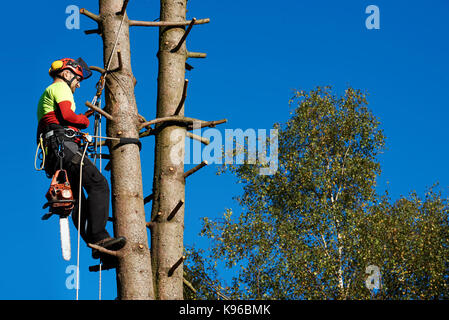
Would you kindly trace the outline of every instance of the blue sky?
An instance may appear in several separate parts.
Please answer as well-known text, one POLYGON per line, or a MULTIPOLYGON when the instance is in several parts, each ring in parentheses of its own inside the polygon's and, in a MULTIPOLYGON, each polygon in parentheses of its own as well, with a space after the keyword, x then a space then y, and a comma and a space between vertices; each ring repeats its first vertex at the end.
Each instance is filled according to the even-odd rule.
MULTIPOLYGON (((210 18, 210 24, 194 27, 188 39, 188 50, 208 53, 207 59, 189 61, 195 68, 185 74, 190 83, 185 115, 206 120, 229 119, 220 129, 270 129, 275 122, 285 122, 289 116, 288 101, 294 89, 309 90, 319 85, 333 85, 335 93, 342 94, 348 85, 369 92, 370 108, 381 122, 387 141, 385 153, 381 156, 382 174, 378 181, 379 192, 388 189, 393 200, 414 190, 421 194, 437 180, 445 195, 449 186, 448 151, 446 121, 448 114, 447 89, 449 85, 448 2, 444 0, 417 1, 351 0, 343 1, 319 0, 312 1, 286 0, 276 4, 269 0, 247 1, 189 0, 187 17, 210 18), (380 8, 380 30, 368 30, 365 26, 365 7, 374 4, 380 8)), ((64 57, 82 57, 91 65, 102 65, 102 42, 98 35, 84 35, 83 30, 96 28, 92 21, 82 15, 79 30, 70 30, 65 27, 67 6, 74 5, 98 13, 98 1, 62 0, 40 2, 5 2, 2 8, 8 13, 0 22, 3 33, 3 48, 0 52, 3 74, 0 80, 2 86, 4 121, 1 130, 5 144, 1 164, 4 179, 1 188, 3 220, 0 226, 0 235, 3 241, 0 269, 0 299, 75 299, 75 291, 66 288, 67 268, 76 264, 76 232, 72 226, 72 261, 66 262, 61 258, 57 217, 45 222, 39 219, 45 212, 42 208, 50 181, 42 173, 34 170, 36 119, 36 104, 42 92, 50 82, 47 72, 52 60, 64 57)), ((232 198, 242 191, 231 175, 215 175, 218 166, 210 165, 187 180, 186 194, 185 245, 208 245, 198 235, 201 217, 219 217, 227 207, 239 210, 232 198)), ((135 91, 139 113, 152 120, 156 111, 156 96, 158 32, 156 28, 136 28, 131 31, 132 64, 133 72, 138 81, 135 91)), ((88 266, 94 264, 88 248, 81 244, 80 299, 98 299, 98 273, 88 273, 88 266)), ((141 153, 145 196, 152 192, 154 137, 144 138, 141 153)), ((153 20, 159 17, 159 1, 131 0, 128 7, 129 18, 137 20, 153 20)), ((76 93, 77 112, 87 111, 84 102, 92 99, 98 75, 94 74, 76 93)), ((116 295, 114 270, 102 273, 102 299, 114 299, 116 295)), ((152 204, 146 204, 148 216, 152 204)))

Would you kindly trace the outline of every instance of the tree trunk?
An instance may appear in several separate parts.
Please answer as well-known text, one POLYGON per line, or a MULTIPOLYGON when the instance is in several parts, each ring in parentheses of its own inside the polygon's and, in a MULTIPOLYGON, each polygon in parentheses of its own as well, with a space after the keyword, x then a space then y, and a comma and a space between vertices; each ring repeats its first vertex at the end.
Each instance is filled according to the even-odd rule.
MULTIPOLYGON (((114 230, 115 236, 125 236, 128 244, 122 249, 122 255, 118 258, 117 277, 117 287, 119 299, 154 299, 153 283, 151 265, 151 257, 148 245, 144 206, 140 156, 139 147, 135 144, 119 144, 116 140, 109 143, 111 158, 111 183, 112 205, 114 220, 114 230)), ((113 121, 107 120, 107 136, 112 137, 121 137, 138 138, 139 136, 137 108, 134 93, 133 77, 130 59, 129 28, 127 16, 125 18, 119 36, 116 49, 111 61, 110 70, 118 67, 117 50, 121 52, 123 67, 121 71, 113 73, 107 76, 105 89, 106 111, 114 117, 113 121)), ((104 63, 106 67, 113 48, 123 15, 115 15, 120 11, 123 4, 123 0, 99 0, 102 35, 104 48, 104 63)))
MULTIPOLYGON (((155 283, 156 288, 155 292, 158 299, 183 299, 183 269, 182 265, 183 257, 184 209, 185 190, 184 167, 184 144, 186 128, 173 125, 162 125, 157 126, 159 130, 156 135, 153 191, 154 195, 152 211, 151 250, 155 283), (176 214, 172 214, 174 209, 177 209, 176 214)), ((176 47, 184 34, 185 27, 161 27, 160 32, 158 57, 159 61, 157 106, 157 118, 170 116, 174 115, 182 98, 185 76, 186 49, 185 43, 174 53, 172 49, 176 47)), ((161 0, 160 21, 186 21, 186 0, 161 0)), ((179 116, 184 116, 184 106, 178 112, 179 116)))

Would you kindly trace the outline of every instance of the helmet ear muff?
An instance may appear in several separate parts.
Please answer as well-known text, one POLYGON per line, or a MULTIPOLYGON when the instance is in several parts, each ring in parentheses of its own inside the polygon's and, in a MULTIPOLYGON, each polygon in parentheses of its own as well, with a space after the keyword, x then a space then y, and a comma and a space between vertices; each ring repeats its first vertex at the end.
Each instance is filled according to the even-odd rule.
POLYGON ((63 67, 63 62, 60 60, 56 60, 58 61, 54 61, 51 65, 51 69, 50 67, 49 73, 53 73, 57 71, 63 67))

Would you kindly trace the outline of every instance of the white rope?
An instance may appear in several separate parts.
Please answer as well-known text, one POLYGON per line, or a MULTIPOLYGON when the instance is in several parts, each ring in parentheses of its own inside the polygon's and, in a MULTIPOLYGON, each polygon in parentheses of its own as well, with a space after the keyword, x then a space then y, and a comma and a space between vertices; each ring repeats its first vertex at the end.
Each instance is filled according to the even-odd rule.
POLYGON ((101 275, 102 269, 102 264, 100 260, 99 269, 99 300, 101 300, 101 279, 102 279, 101 275))
POLYGON ((82 171, 84 158, 88 147, 88 143, 86 143, 83 154, 81 158, 80 167, 79 191, 78 213, 78 221, 77 246, 77 263, 76 284, 76 300, 80 299, 79 298, 79 277, 80 255, 80 239, 81 217, 81 212, 82 190, 82 171))
MULTIPOLYGON (((102 278, 102 264, 100 259, 99 268, 99 298, 97 299, 101 300, 101 296, 102 278)), ((102 145, 100 144, 96 147, 98 148, 99 146, 99 154, 97 148, 95 151, 96 153, 99 157, 99 170, 101 174, 102 172, 102 156, 101 158, 102 150, 102 145)), ((94 105, 98 102, 98 103, 97 107, 101 108, 101 97, 98 101, 98 97, 96 94, 92 100, 91 104, 94 105)), ((99 115, 99 121, 98 134, 102 135, 101 134, 102 132, 101 121, 101 115, 99 115)), ((94 163, 96 166, 96 155, 94 159, 94 163)), ((96 139, 96 136, 92 136, 95 137, 96 139)))
MULTIPOLYGON (((98 154, 99 158, 99 170, 101 174, 102 172, 102 160, 101 156, 102 150, 102 145, 100 144, 96 147, 98 148, 99 146, 99 154, 97 149, 95 150, 96 154, 96 155, 94 159, 94 163, 96 166, 96 157, 98 154)), ((100 259, 99 268, 99 300, 101 300, 101 296, 102 276, 102 264, 100 259)), ((98 97, 99 96, 95 95, 91 103, 94 105, 99 101, 97 107, 101 108, 101 97, 98 101, 98 97)), ((102 132, 101 121, 101 115, 99 115, 99 119, 98 134, 100 134, 100 136, 102 132)), ((97 136, 92 136, 95 137, 97 136)))
POLYGON ((115 51, 118 41, 120 32, 122 28, 123 23, 125 18, 125 13, 124 13, 120 24, 119 29, 117 33, 114 45, 108 60, 108 62, 105 70, 108 71, 112 60, 112 57, 115 51))

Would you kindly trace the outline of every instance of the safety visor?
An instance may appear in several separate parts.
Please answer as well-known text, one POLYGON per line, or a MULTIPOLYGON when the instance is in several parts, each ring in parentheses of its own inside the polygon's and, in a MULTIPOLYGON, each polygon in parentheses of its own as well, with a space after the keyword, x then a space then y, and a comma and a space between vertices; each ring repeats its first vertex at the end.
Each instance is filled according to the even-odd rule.
POLYGON ((90 69, 87 64, 86 64, 82 58, 79 58, 75 60, 78 65, 81 66, 83 74, 83 80, 87 79, 88 78, 92 75, 92 73, 90 69))

